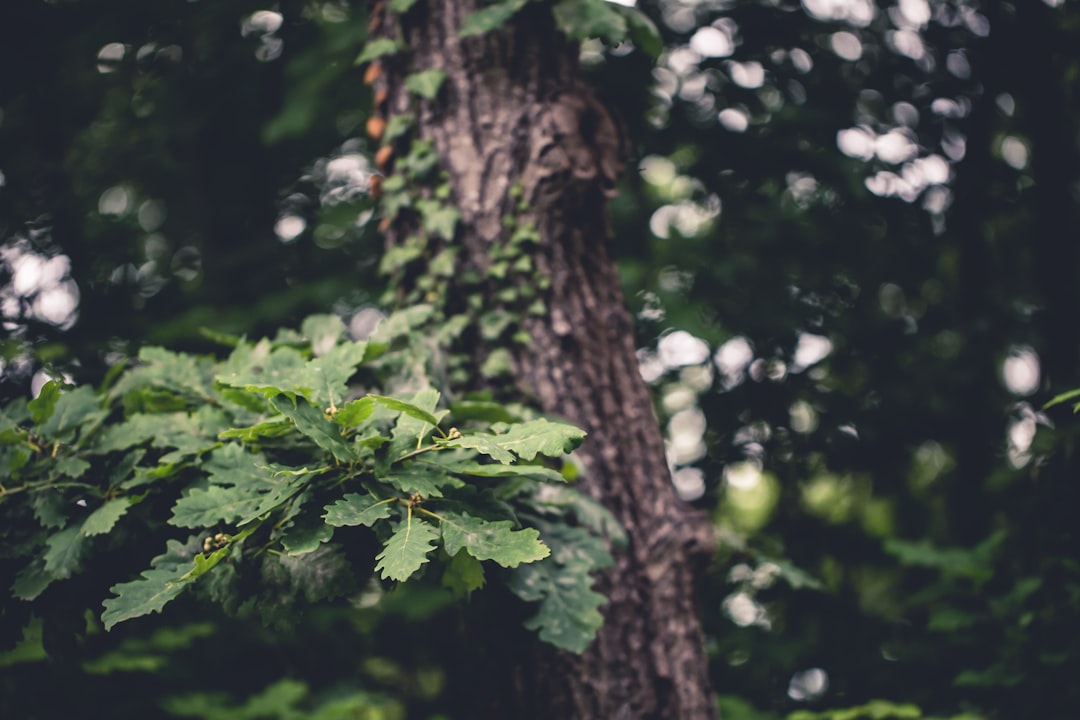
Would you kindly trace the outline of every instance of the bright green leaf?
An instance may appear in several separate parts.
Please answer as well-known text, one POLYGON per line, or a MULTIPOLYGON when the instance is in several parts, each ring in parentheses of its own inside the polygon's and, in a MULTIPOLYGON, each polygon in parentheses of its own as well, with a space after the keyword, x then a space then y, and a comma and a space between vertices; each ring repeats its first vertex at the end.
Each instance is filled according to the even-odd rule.
POLYGON ((382 578, 398 581, 405 581, 415 573, 428 559, 427 555, 435 548, 435 542, 439 536, 438 531, 430 524, 414 517, 408 517, 399 524, 382 551, 376 558, 378 562, 375 569, 379 571, 382 578))
POLYGON ((338 412, 334 417, 334 421, 344 428, 352 428, 362 425, 366 420, 372 416, 375 410, 376 404, 375 400, 369 396, 361 398, 351 401, 340 408, 338 412))
POLYGON ((474 449, 502 463, 509 464, 515 460, 515 456, 527 460, 533 460, 538 453, 557 458, 579 446, 585 435, 584 431, 567 424, 539 419, 511 426, 506 432, 494 435, 488 434, 470 434, 443 442, 448 446, 474 449))

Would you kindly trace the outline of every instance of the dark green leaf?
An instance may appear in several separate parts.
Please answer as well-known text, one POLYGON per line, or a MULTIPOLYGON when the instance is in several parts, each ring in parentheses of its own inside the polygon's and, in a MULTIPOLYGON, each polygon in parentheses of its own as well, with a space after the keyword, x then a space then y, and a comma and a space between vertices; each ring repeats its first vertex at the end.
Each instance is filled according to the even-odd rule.
POLYGON ((60 438, 84 424, 92 426, 104 418, 106 412, 101 409, 101 401, 90 386, 82 386, 72 390, 63 392, 57 401, 52 413, 47 420, 41 427, 41 434, 50 438, 60 438))
POLYGON ((404 468, 396 468, 386 475, 379 476, 379 480, 390 485, 406 496, 418 493, 424 498, 443 497, 442 487, 456 488, 461 487, 465 484, 459 479, 448 474, 436 465, 413 463, 404 468))
POLYGON ((664 49, 663 40, 656 26, 649 17, 635 7, 616 6, 615 9, 623 15, 629 28, 629 36, 634 44, 654 60, 658 59, 664 49))
POLYGON ((578 653, 584 652, 604 622, 598 608, 606 602, 606 597, 591 590, 592 580, 585 572, 567 572, 551 559, 540 562, 522 565, 512 570, 508 580, 509 589, 527 602, 539 602, 538 613, 524 622, 527 629, 538 630, 541 639, 563 649, 578 653))
POLYGON ((55 380, 50 380, 43 385, 37 397, 30 401, 27 406, 30 412, 30 418, 35 424, 41 425, 51 417, 61 393, 61 383, 55 380))
POLYGON ((37 558, 17 574, 11 589, 13 597, 26 601, 31 601, 37 598, 57 578, 46 570, 44 558, 37 558))
POLYGON ((320 447, 330 452, 338 461, 347 463, 357 458, 351 446, 342 438, 338 425, 326 418, 322 411, 314 407, 301 397, 291 400, 283 395, 271 400, 271 405, 278 411, 290 419, 301 433, 310 438, 320 447))
POLYGON ((483 34, 500 28, 514 15, 524 7, 528 0, 501 0, 471 13, 464 18, 459 34, 463 37, 479 34, 483 34))
POLYGON ((439 514, 443 544, 448 554, 455 556, 462 547, 477 560, 492 560, 505 567, 516 567, 521 564, 535 562, 548 556, 551 550, 539 540, 539 534, 535 529, 529 528, 514 531, 512 522, 508 520, 491 521, 456 513, 444 512, 439 514))
MULTIPOLYGON (((394 410, 433 426, 438 426, 439 420, 432 413, 414 404, 390 397, 369 394, 367 397, 389 409, 394 410)), ((438 392, 434 395, 436 403, 438 399, 438 392)))
POLYGON ((44 556, 45 562, 45 571, 57 579, 63 579, 69 577, 78 567, 81 555, 83 540, 79 526, 73 525, 49 537, 46 542, 48 548, 44 556))
POLYGON ((127 511, 131 504, 129 499, 121 497, 106 502, 87 517, 81 527, 81 533, 85 536, 92 536, 110 532, 115 524, 127 511))
POLYGON ((123 621, 155 612, 160 612, 164 605, 176 597, 186 588, 188 583, 182 579, 188 571, 194 569, 194 560, 187 565, 171 569, 152 569, 144 571, 137 580, 112 586, 110 590, 116 597, 106 599, 103 604, 105 609, 101 617, 106 631, 123 621))
POLYGON ((598 38, 611 45, 617 44, 626 39, 628 31, 627 21, 607 0, 560 0, 552 10, 559 30, 574 40, 584 40, 590 38, 598 38))
POLYGON ((467 552, 458 552, 448 563, 442 578, 442 585, 447 588, 457 597, 467 597, 472 591, 482 588, 485 583, 485 577, 482 563, 467 552))
POLYGON ((390 504, 396 500, 393 498, 379 499, 372 495, 363 495, 355 493, 351 493, 346 495, 341 499, 325 508, 326 512, 324 516, 327 525, 336 526, 349 526, 362 525, 370 527, 378 520, 390 517, 390 504))

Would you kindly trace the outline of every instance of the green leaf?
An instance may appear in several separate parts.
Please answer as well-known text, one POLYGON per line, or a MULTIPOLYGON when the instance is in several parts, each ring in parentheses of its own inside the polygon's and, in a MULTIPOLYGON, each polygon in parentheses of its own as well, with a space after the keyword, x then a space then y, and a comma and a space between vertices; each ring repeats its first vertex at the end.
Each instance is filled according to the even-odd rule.
POLYGON ((180 394, 192 396, 205 400, 211 398, 212 361, 208 358, 202 358, 191 355, 174 353, 159 347, 148 346, 140 349, 138 356, 140 365, 125 373, 109 393, 113 397, 121 396, 144 387, 155 387, 164 388, 180 394))
POLYGON ((430 69, 423 71, 414 73, 406 77, 405 82, 405 86, 408 91, 421 96, 429 100, 435 100, 441 87, 446 78, 446 73, 441 70, 435 69, 430 69))
POLYGON ((512 570, 507 582, 509 589, 527 602, 539 602, 538 613, 524 622, 526 628, 539 631, 540 638, 560 648, 581 654, 592 641, 604 620, 598 608, 607 601, 604 596, 591 590, 592 580, 585 572, 565 572, 552 559, 541 562, 522 565, 512 570))
POLYGON ((26 601, 31 601, 35 599, 57 578, 45 569, 45 562, 43 558, 37 558, 21 571, 17 575, 12 585, 11 590, 13 597, 26 601))
POLYGON ((1049 401, 1043 406, 1043 410, 1056 405, 1061 404, 1080 397, 1080 388, 1072 390, 1057 395, 1049 401))
POLYGON ((437 235, 449 240, 453 239, 454 233, 461 216, 460 211, 456 208, 436 200, 421 200, 416 203, 417 210, 421 213, 425 231, 430 235, 437 235))
MULTIPOLYGON (((403 135, 411 129, 415 124, 415 116, 405 113, 401 113, 391 116, 383 132, 383 142, 387 143, 403 135)), ((384 191, 388 191, 385 182, 383 186, 384 191)))
POLYGON ((222 522, 231 523, 253 514, 260 505, 261 498, 247 487, 227 487, 213 485, 205 489, 197 488, 192 489, 179 499, 173 508, 173 515, 167 523, 178 527, 195 528, 210 528, 222 522))
POLYGON ((358 57, 354 61, 356 65, 360 65, 375 59, 381 57, 398 53, 402 48, 398 43, 389 38, 379 38, 367 41, 358 57))
POLYGON ((123 450, 151 441, 152 446, 161 448, 168 447, 189 449, 193 452, 214 445, 213 436, 203 436, 207 432, 215 428, 209 423, 204 425, 201 421, 207 419, 205 415, 197 415, 198 419, 185 412, 147 414, 143 413, 134 414, 123 422, 107 428, 100 436, 95 449, 101 453, 123 450))
POLYGON ((351 446, 342 438, 338 425, 325 417, 321 410, 314 407, 301 397, 291 401, 287 396, 279 396, 270 400, 272 407, 290 419, 301 433, 310 438, 320 447, 328 451, 340 462, 349 463, 357 458, 351 446))
POLYGON ((538 453, 557 458, 579 446, 585 435, 583 431, 571 425, 539 419, 511 426, 506 432, 494 435, 486 434, 471 434, 450 440, 442 441, 446 446, 475 449, 504 464, 512 463, 516 456, 526 460, 533 460, 538 453))
POLYGON ((104 610, 101 617, 106 631, 123 621, 162 610, 163 606, 176 597, 186 588, 188 583, 182 579, 188 571, 194 569, 194 561, 186 565, 171 569, 151 569, 143 572, 138 580, 112 586, 110 590, 116 597, 106 599, 103 604, 104 610))
POLYGON ((402 14, 408 11, 415 4, 417 0, 390 0, 389 5, 392 11, 398 14, 402 14))
POLYGON ((240 428, 231 428, 218 434, 218 439, 238 439, 244 442, 253 442, 263 438, 281 437, 291 432, 294 426, 290 420, 284 416, 280 415, 264 422, 251 426, 240 428))
POLYGON ((458 462, 451 464, 447 464, 446 469, 456 474, 480 477, 525 477, 552 482, 566 483, 565 477, 556 470, 539 465, 523 464, 514 465, 494 464, 483 464, 475 462, 458 462))
POLYGON ((430 304, 419 304, 394 312, 380 322, 370 337, 369 342, 377 344, 388 344, 395 340, 408 334, 428 322, 434 314, 435 308, 430 304))
POLYGON ((559 30, 573 40, 584 40, 590 38, 598 38, 611 45, 617 44, 626 39, 628 31, 627 21, 607 0, 562 0, 553 7, 553 13, 559 30))
POLYGON ((654 60, 658 59, 663 50, 663 41, 658 29, 649 17, 635 7, 616 6, 615 8, 625 19, 628 25, 630 38, 634 44, 654 60))
POLYGON ((441 488, 447 487, 456 488, 463 487, 465 483, 457 478, 447 474, 442 468, 435 465, 424 463, 411 463, 408 467, 394 470, 386 475, 379 476, 379 480, 392 486, 404 495, 411 495, 418 492, 423 498, 435 498, 443 496, 441 488))
POLYGON ((435 542, 439 536, 438 531, 428 523, 410 516, 399 524, 393 534, 386 543, 384 549, 376 558, 378 562, 375 569, 379 571, 382 578, 398 581, 405 581, 417 571, 428 560, 427 556, 435 547, 435 542))
POLYGON ((393 438, 387 454, 391 460, 396 460, 404 455, 417 449, 422 441, 441 420, 447 414, 446 410, 435 412, 440 395, 435 389, 427 388, 414 394, 409 402, 403 403, 401 409, 403 414, 399 417, 391 434, 393 438), (405 412, 405 406, 421 411, 419 412, 405 412))
POLYGON ((63 457, 56 460, 56 469, 58 473, 64 476, 72 478, 81 478, 91 467, 90 463, 80 458, 68 457, 63 457))
POLYGON ((490 521, 470 516, 466 513, 459 514, 446 512, 439 515, 443 543, 447 553, 453 556, 462 548, 478 560, 492 560, 504 567, 516 567, 521 564, 535 562, 550 555, 550 549, 540 540, 538 531, 532 528, 513 530, 514 523, 508 520, 490 521))
POLYGON ((273 348, 270 342, 264 339, 254 346, 244 344, 238 347, 220 367, 215 377, 216 381, 226 386, 244 388, 268 397, 281 393, 293 392, 297 375, 306 362, 303 356, 297 349, 286 346, 273 348))
POLYGON ((473 591, 482 588, 485 583, 484 569, 481 562, 466 552, 458 552, 447 564, 441 583, 457 597, 466 597, 473 591))
POLYGON ((356 493, 350 493, 331 505, 326 505, 324 517, 326 524, 337 527, 362 525, 370 527, 378 520, 390 517, 390 505, 396 498, 379 499, 372 495, 363 495, 356 493))
POLYGON ((294 557, 308 554, 318 549, 320 545, 330 540, 333 536, 334 528, 315 515, 306 514, 293 520, 291 525, 285 531, 281 539, 282 545, 288 555, 294 557))
POLYGON ((81 386, 73 390, 62 393, 56 402, 52 413, 47 420, 41 427, 41 435, 51 438, 58 438, 64 436, 82 425, 92 426, 105 417, 105 412, 101 408, 101 400, 89 386, 81 386))
MULTIPOLYGON (((408 416, 422 421, 434 427, 438 425, 439 421, 432 413, 414 404, 390 397, 370 394, 365 396, 389 409, 400 412, 408 416)), ((435 400, 437 403, 438 393, 435 393, 435 400)))
POLYGON ((464 37, 486 33, 503 27, 507 21, 524 7, 528 0, 502 0, 475 11, 466 16, 459 31, 459 36, 464 37))
POLYGON ((274 472, 267 465, 264 455, 248 452, 239 445, 229 443, 215 451, 204 466, 208 472, 210 485, 205 488, 192 488, 175 503, 169 524, 180 527, 197 528, 212 527, 220 523, 246 523, 278 507, 302 489, 305 484, 304 478, 274 472))
POLYGON ((55 380, 50 380, 43 385, 37 397, 30 401, 27 406, 30 412, 30 418, 35 424, 40 425, 47 421, 53 412, 61 393, 61 383, 55 380))
POLYGON ((47 550, 44 556, 45 564, 45 571, 57 579, 63 579, 68 577, 77 569, 81 555, 83 537, 80 533, 80 526, 73 525, 51 536, 46 540, 47 550))
POLYGON ((520 419, 501 403, 490 401, 462 401, 451 404, 450 408, 453 419, 458 422, 469 420, 482 420, 490 423, 499 422, 510 423, 520 419))
POLYGON ((320 357, 326 354, 338 344, 338 340, 344 335, 345 325, 337 315, 329 314, 317 314, 305 318, 301 325, 301 334, 310 341, 312 352, 315 357, 320 357))
POLYGON ((353 428, 361 425, 373 415, 376 407, 376 402, 372 397, 368 396, 351 401, 340 408, 338 412, 333 419, 340 426, 344 428, 353 428))
POLYGON ((83 536, 91 536, 109 533, 115 524, 127 511, 131 504, 130 499, 121 497, 106 502, 87 517, 80 528, 83 536))

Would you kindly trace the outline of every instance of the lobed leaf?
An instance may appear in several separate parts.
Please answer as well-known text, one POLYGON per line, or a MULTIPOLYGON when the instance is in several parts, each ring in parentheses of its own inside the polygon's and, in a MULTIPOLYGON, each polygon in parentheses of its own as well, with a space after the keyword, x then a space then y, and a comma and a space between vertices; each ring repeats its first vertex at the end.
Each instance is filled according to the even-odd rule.
POLYGON ((512 568, 524 563, 532 563, 549 556, 551 551, 539 538, 539 532, 532 528, 513 530, 514 523, 508 520, 491 521, 471 516, 466 513, 459 514, 446 512, 438 514, 444 547, 449 555, 455 555, 463 548, 477 560, 492 560, 502 566, 512 568))
POLYGON ((523 565, 513 570, 508 580, 508 588, 524 600, 539 603, 537 614, 525 621, 525 628, 538 631, 541 639, 563 649, 578 653, 584 652, 604 622, 598 608, 606 602, 606 598, 591 589, 592 581, 586 572, 567 572, 551 559, 543 562, 523 565))
POLYGON ((549 421, 543 418, 511 426, 506 432, 496 435, 481 433, 463 435, 462 437, 444 441, 445 446, 475 449, 501 463, 508 464, 513 463, 516 457, 527 460, 533 460, 537 454, 558 457, 572 450, 580 444, 585 435, 584 431, 571 425, 549 421))
POLYGON ((180 594, 187 586, 187 582, 183 579, 187 572, 194 569, 194 560, 187 565, 171 569, 151 569, 143 572, 138 580, 112 586, 109 590, 117 596, 103 601, 104 612, 101 617, 106 632, 120 622, 155 612, 160 612, 165 605, 180 594))
POLYGON ((375 569, 379 571, 382 578, 398 581, 405 581, 429 560, 427 556, 435 547, 435 542, 439 536, 438 531, 431 525, 410 515, 399 525, 386 543, 382 552, 376 557, 377 563, 375 569))
POLYGON ((372 495, 363 495, 356 493, 350 493, 331 505, 326 506, 324 517, 326 524, 337 527, 362 525, 370 527, 378 520, 390 517, 390 505, 396 498, 379 499, 372 495))
POLYGON ((485 575, 482 563, 467 552, 458 552, 450 560, 443 575, 441 584, 452 592, 455 596, 462 597, 468 596, 471 592, 483 587, 485 583, 485 575))
POLYGON ((300 432, 311 439, 320 447, 330 452, 338 461, 347 463, 357 459, 353 449, 342 437, 337 425, 326 418, 322 411, 316 408, 302 398, 291 399, 286 396, 279 396, 270 400, 273 408, 291 420, 300 432))
POLYGON ((83 521, 81 528, 82 536, 90 536, 104 534, 110 532, 115 524, 129 509, 131 502, 128 498, 120 497, 108 501, 98 508, 83 521))

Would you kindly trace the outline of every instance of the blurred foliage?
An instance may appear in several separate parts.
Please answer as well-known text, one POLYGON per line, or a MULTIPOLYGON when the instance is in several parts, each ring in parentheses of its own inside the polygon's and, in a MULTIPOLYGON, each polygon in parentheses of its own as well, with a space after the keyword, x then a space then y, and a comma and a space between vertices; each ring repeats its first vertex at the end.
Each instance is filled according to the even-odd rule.
MULTIPOLYGON (((585 43, 582 54, 596 85, 627 126, 634 164, 612 204, 615 245, 639 329, 643 373, 654 386, 680 493, 714 513, 723 548, 699 588, 714 681, 728 720, 907 717, 954 718, 1069 717, 1079 700, 1080 645, 1071 629, 1080 606, 1074 419, 1067 404, 1042 409, 1045 402, 1080 385, 1080 246, 1080 140, 1080 7, 1060 0, 711 0, 638 2, 664 39, 658 59, 631 47, 585 43)), ((283 1, 271 7, 253 3, 8 0, 1 10, 0 230, 5 244, 3 382, 4 397, 20 396, 41 365, 94 381, 145 341, 198 350, 210 342, 199 331, 258 334, 328 309, 362 329, 378 294, 378 238, 368 229, 364 194, 369 150, 360 133, 369 105, 354 58, 361 53, 365 23, 360 3, 283 1), (54 289, 53 305, 40 303, 46 288, 15 267, 29 256, 54 289), (77 315, 60 313, 73 287, 78 287, 77 315)), ((173 627, 157 618, 59 648, 34 623, 3 659, 0 693, 4 717, 60 717, 121 687, 137 687, 116 716, 254 714, 267 697, 296 717, 321 717, 333 703, 360 702, 371 717, 432 717, 449 699, 440 647, 451 627, 438 604, 419 594, 375 618, 365 609, 313 612, 280 634, 211 616, 173 627), (65 693, 13 692, 50 683, 65 693), (391 631, 412 638, 409 643, 381 643, 391 631)))

